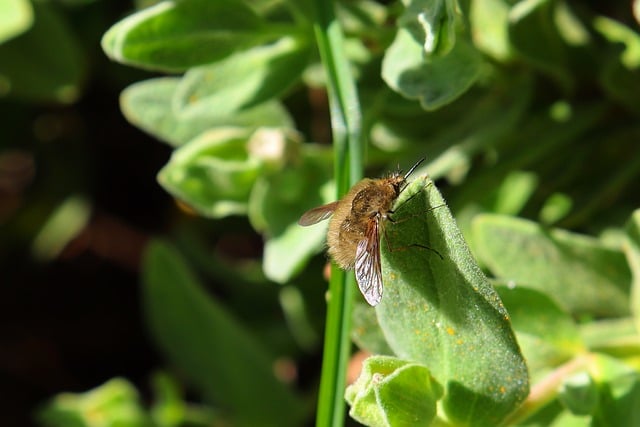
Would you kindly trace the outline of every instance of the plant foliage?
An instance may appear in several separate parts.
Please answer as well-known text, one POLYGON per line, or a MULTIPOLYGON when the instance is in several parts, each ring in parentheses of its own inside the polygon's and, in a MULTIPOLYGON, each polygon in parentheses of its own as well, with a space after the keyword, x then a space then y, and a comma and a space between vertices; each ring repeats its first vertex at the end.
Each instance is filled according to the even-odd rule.
MULTIPOLYGON (((112 425, 210 425, 223 419, 235 425, 298 425, 313 417, 308 390, 295 391, 272 374, 280 356, 293 360, 317 349, 322 320, 320 268, 314 257, 323 250, 324 225, 302 230, 295 222, 305 210, 332 201, 342 173, 354 177, 361 171, 331 170, 335 160, 348 157, 337 142, 335 158, 317 123, 327 120, 315 97, 330 92, 333 129, 352 129, 339 118, 340 99, 360 99, 362 139, 368 143, 351 165, 365 164, 373 175, 427 158, 397 202, 393 222, 386 221, 381 244, 385 297, 376 309, 354 304, 352 336, 359 348, 372 354, 346 393, 353 419, 370 426, 452 425, 634 426, 640 418, 640 202, 636 185, 640 176, 640 2, 580 3, 557 0, 407 0, 379 3, 371 0, 337 1, 331 26, 318 28, 317 1, 165 0, 137 10, 113 25, 102 37, 102 49, 114 61, 162 74, 133 84, 121 92, 121 109, 128 121, 172 148, 174 154, 158 174, 158 182, 188 210, 215 221, 241 216, 265 239, 261 266, 228 262, 218 254, 212 256, 203 237, 182 229, 172 243, 152 243, 146 253, 142 296, 150 332, 171 363, 203 398, 203 408, 188 404, 171 377, 159 376, 153 394, 158 404, 146 412, 130 384, 118 378, 86 394, 57 396, 38 416, 45 425, 89 425, 88 414, 99 410, 112 425), (196 273, 223 284, 211 295, 204 291, 196 273), (331 62, 344 53, 350 67, 331 62), (357 93, 342 85, 354 76, 357 93), (341 33, 343 38, 324 37, 323 31, 341 33)), ((49 3, 12 0, 0 4, 0 95, 29 101, 70 103, 79 98, 86 69, 78 45, 58 12, 49 3)), ((70 234, 52 232, 54 249, 70 234)))

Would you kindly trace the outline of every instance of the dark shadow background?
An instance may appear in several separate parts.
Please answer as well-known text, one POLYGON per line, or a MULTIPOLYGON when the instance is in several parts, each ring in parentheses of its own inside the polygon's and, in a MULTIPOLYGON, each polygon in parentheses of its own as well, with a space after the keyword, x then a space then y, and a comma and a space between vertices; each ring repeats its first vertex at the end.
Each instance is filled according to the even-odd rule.
POLYGON ((99 40, 106 29, 133 8, 130 1, 102 1, 75 8, 59 7, 83 47, 89 71, 79 102, 66 106, 0 97, 0 264, 0 426, 34 426, 33 410, 55 394, 65 391, 80 392, 93 388, 118 375, 133 381, 143 394, 147 391, 151 372, 162 363, 149 340, 140 311, 138 267, 143 246, 148 236, 165 233, 177 212, 172 200, 155 182, 155 174, 169 158, 171 148, 152 139, 126 122, 119 109, 118 95, 125 86, 149 75, 109 62, 100 49, 99 40), (92 212, 88 227, 66 247, 58 258, 49 262, 38 262, 32 257, 31 246, 34 237, 49 213, 67 197, 80 194, 92 205, 92 212))

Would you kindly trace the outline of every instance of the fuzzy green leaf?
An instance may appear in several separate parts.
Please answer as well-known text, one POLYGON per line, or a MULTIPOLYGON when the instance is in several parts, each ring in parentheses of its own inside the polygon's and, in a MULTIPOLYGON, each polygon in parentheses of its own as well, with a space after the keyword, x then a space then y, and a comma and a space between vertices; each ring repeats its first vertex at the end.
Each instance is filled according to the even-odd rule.
POLYGON ((415 40, 410 32, 404 28, 400 28, 393 43, 386 52, 383 60, 382 71, 383 78, 390 87, 409 99, 418 99, 425 110, 435 110, 453 101, 469 89, 479 76, 482 63, 481 55, 467 42, 463 40, 458 40, 450 52, 443 56, 425 58, 423 46, 415 40))
POLYGON ((206 398, 231 413, 236 426, 300 426, 303 405, 286 386, 274 377, 272 364, 274 360, 245 327, 236 320, 223 306, 206 294, 180 255, 172 247, 158 241, 150 244, 145 256, 143 294, 146 316, 155 339, 163 350, 206 398))
POLYGON ((220 128, 237 126, 251 130, 260 126, 275 127, 292 127, 292 121, 289 115, 279 102, 274 101, 263 103, 252 108, 236 111, 231 114, 221 114, 217 109, 199 110, 197 114, 183 115, 177 115, 173 105, 173 99, 182 79, 173 77, 165 77, 146 80, 129 86, 121 94, 120 103, 123 113, 129 122, 156 137, 174 146, 179 146, 191 140, 205 131, 220 128))
POLYGON ((205 216, 217 218, 233 214, 246 213, 250 191, 258 176, 261 168, 261 163, 256 159, 248 156, 247 147, 248 133, 238 129, 221 129, 204 133, 196 139, 174 151, 169 162, 158 174, 158 180, 165 189, 205 216))
POLYGON ((629 313, 629 300, 630 272, 623 255, 620 251, 605 246, 596 239, 560 230, 547 229, 533 222, 512 217, 486 214, 477 216, 473 224, 474 240, 478 255, 496 277, 537 289, 553 297, 563 308, 571 313, 586 313, 604 316, 621 316, 629 313))
POLYGON ((301 215, 310 208, 327 203, 330 194, 334 194, 333 186, 322 186, 329 180, 330 174, 328 163, 317 157, 306 153, 298 165, 289 165, 283 170, 275 174, 260 177, 251 193, 249 204, 249 217, 254 228, 262 232, 267 238, 264 249, 263 268, 266 276, 279 283, 285 283, 302 270, 308 260, 322 248, 326 233, 326 222, 306 228, 299 226, 297 222, 301 215))
POLYGON ((430 55, 445 55, 451 51, 456 41, 456 2, 452 0, 404 0, 407 5, 407 9, 399 21, 400 25, 411 33, 414 39, 422 44, 425 54, 430 55))
POLYGON ((269 35, 262 32, 263 22, 243 1, 183 0, 181 1, 164 1, 142 10, 118 22, 105 33, 101 43, 103 49, 108 56, 116 61, 150 69, 179 72, 194 66, 210 63, 225 57, 236 51, 260 44, 274 38, 273 34, 269 35))
POLYGON ((359 422, 372 427, 405 427, 428 425, 436 414, 436 404, 442 394, 442 387, 432 378, 428 369, 421 365, 386 356, 372 356, 364 361, 361 374, 357 381, 346 389, 345 397, 351 406, 350 415, 359 422))
POLYGON ((180 82, 173 100, 173 107, 178 115, 182 117, 201 116, 210 111, 215 111, 217 115, 229 116, 238 111, 250 108, 269 100, 282 93, 298 80, 307 63, 309 50, 302 41, 290 37, 281 39, 271 44, 236 53, 220 61, 204 66, 194 68, 188 71, 180 82))
POLYGON ((395 205, 394 223, 385 222, 385 234, 388 244, 382 241, 382 268, 385 287, 382 301, 376 308, 379 323, 390 346, 398 357, 427 365, 432 374, 445 388, 443 407, 448 418, 462 424, 471 423, 475 426, 495 426, 525 398, 528 392, 528 378, 526 365, 520 352, 506 312, 498 296, 473 259, 452 216, 439 192, 427 177, 415 179, 401 195, 395 205), (428 245, 429 249, 410 245, 428 245), (387 246, 396 249, 389 252, 387 246))

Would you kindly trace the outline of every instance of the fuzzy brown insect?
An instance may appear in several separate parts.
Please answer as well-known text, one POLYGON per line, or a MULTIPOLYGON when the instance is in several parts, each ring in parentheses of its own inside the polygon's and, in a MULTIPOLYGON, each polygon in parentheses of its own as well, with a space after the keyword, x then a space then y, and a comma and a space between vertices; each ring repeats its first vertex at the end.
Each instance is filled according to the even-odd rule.
POLYGON ((341 200, 314 208, 304 213, 298 222, 302 227, 315 224, 332 216, 329 225, 327 237, 328 253, 340 268, 347 270, 354 269, 357 283, 366 301, 374 307, 382 300, 383 288, 380 257, 380 233, 383 220, 389 220, 393 204, 405 187, 407 178, 425 159, 421 159, 404 175, 400 172, 395 172, 384 178, 372 179, 366 178, 355 184, 341 200))

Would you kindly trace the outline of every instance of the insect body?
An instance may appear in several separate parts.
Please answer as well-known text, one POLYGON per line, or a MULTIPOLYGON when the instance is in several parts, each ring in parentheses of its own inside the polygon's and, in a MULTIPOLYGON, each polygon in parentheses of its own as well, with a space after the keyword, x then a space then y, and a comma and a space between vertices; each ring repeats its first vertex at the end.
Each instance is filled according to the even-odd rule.
POLYGON ((380 231, 384 220, 388 220, 394 202, 405 187, 407 178, 424 159, 418 162, 404 175, 397 171, 385 178, 373 179, 364 179, 353 186, 341 200, 311 209, 302 215, 298 223, 304 226, 312 225, 333 215, 330 221, 327 237, 328 253, 340 268, 347 270, 354 269, 357 283, 362 294, 370 305, 375 306, 381 301, 383 290, 380 256, 380 231))

